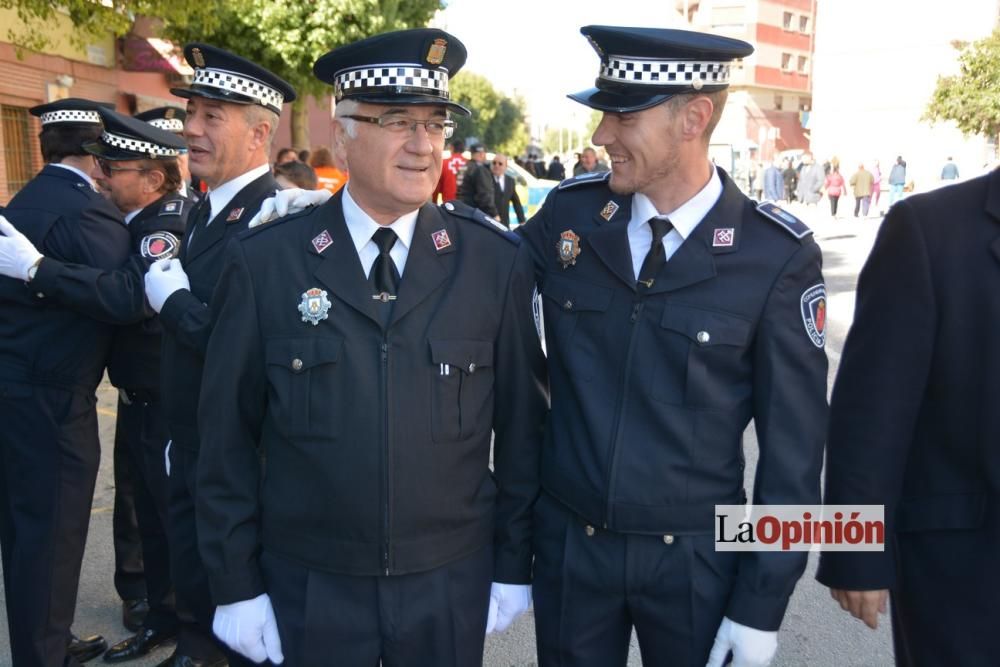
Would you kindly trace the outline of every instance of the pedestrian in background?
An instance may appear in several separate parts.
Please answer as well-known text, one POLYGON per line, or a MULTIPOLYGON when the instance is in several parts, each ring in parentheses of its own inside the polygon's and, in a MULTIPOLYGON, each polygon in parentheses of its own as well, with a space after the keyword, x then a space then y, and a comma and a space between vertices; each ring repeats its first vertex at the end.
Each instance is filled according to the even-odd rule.
POLYGON ((596 150, 591 147, 586 147, 580 154, 579 162, 574 166, 573 173, 574 177, 582 174, 593 173, 599 173, 609 171, 607 164, 599 161, 596 150))
POLYGON ((896 160, 892 167, 888 179, 890 187, 889 207, 902 197, 903 192, 906 181, 906 163, 901 156, 897 156, 896 160))
POLYGON ((881 172, 879 160, 875 159, 872 165, 872 189, 871 208, 875 211, 877 215, 883 214, 879 208, 879 204, 882 187, 882 172, 881 172))
POLYGON ((764 171, 764 190, 763 197, 765 201, 777 202, 783 198, 784 184, 781 170, 778 165, 777 161, 772 161, 764 171))
POLYGON ((275 162, 274 161, 275 166, 289 162, 294 162, 298 161, 298 155, 294 148, 287 147, 277 151, 275 162))
POLYGON ((822 197, 825 178, 822 166, 816 162, 812 154, 806 152, 803 156, 796 190, 798 200, 807 205, 816 205, 822 197))
POLYGON ((479 209, 495 220, 499 220, 495 197, 495 181, 488 165, 485 146, 478 144, 471 148, 471 158, 466 165, 458 192, 459 199, 468 205, 479 209))
POLYGON ((858 169, 850 178, 849 184, 851 187, 855 202, 853 215, 856 219, 859 215, 859 210, 863 218, 868 216, 868 215, 874 180, 872 173, 866 170, 863 163, 859 163, 858 169))
POLYGON ((784 200, 789 203, 794 202, 798 179, 798 172, 792 165, 791 161, 787 159, 784 162, 784 167, 782 171, 782 175, 784 188, 784 200))
POLYGON ((561 181, 565 179, 566 172, 565 171, 565 167, 561 162, 559 155, 554 155, 551 160, 546 171, 545 178, 552 180, 561 181))
POLYGON ((953 162, 952 157, 949 156, 941 171, 940 178, 943 181, 953 181, 959 179, 959 171, 957 165, 953 162))
POLYGON ((442 168, 438 183, 432 196, 431 202, 441 203, 458 199, 458 193, 467 164, 467 160, 464 156, 465 144, 462 139, 453 139, 450 145, 450 155, 442 159, 442 168))
POLYGON ((838 211, 838 203, 845 190, 845 182, 839 170, 839 165, 831 165, 831 171, 827 176, 825 180, 824 186, 830 205, 831 216, 836 218, 838 211))
POLYGON ((495 202, 500 221, 505 227, 510 228, 510 209, 513 205, 518 224, 524 224, 526 218, 521 202, 516 190, 516 183, 514 179, 507 175, 507 157, 497 152, 491 162, 491 170, 494 180, 495 202))
POLYGON ((334 194, 349 180, 349 174, 336 166, 331 151, 325 146, 314 150, 308 164, 315 170, 318 186, 334 194))
POLYGON ((281 189, 300 188, 313 191, 319 187, 317 172, 310 166, 297 160, 293 160, 276 164, 273 171, 275 179, 281 189))

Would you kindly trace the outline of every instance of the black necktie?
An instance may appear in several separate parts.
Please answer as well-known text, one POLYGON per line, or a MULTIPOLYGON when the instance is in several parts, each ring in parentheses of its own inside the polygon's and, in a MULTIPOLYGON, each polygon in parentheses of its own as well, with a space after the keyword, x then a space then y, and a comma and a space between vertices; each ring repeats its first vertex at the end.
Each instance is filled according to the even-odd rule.
POLYGON ((186 233, 187 238, 185 244, 187 251, 190 251, 190 246, 193 241, 196 232, 203 233, 209 219, 211 208, 207 194, 196 205, 194 210, 189 218, 186 233))
POLYGON ((649 289, 653 286, 656 275, 665 262, 665 253, 662 242, 667 233, 674 227, 668 219, 660 217, 653 217, 648 222, 652 231, 652 243, 650 249, 645 258, 641 267, 638 281, 640 289, 649 289))
POLYGON ((391 228, 383 227, 376 231, 372 236, 372 240, 379 249, 379 254, 374 263, 371 274, 371 278, 374 288, 373 298, 384 303, 395 300, 399 281, 399 275, 390 254, 391 249, 397 240, 397 235, 391 228))

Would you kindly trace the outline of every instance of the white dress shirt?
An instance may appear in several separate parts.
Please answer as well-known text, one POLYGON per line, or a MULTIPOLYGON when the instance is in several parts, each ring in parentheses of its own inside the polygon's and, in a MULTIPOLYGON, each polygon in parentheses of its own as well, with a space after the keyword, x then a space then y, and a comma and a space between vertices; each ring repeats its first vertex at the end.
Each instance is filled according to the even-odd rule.
POLYGON ((631 217, 628 226, 628 237, 634 273, 637 280, 643 262, 650 249, 652 242, 652 230, 648 222, 652 217, 667 217, 674 227, 662 240, 665 253, 665 260, 669 260, 676 251, 712 208, 721 196, 723 187, 717 172, 713 167, 711 177, 706 185, 694 196, 672 212, 666 213, 659 212, 648 197, 640 193, 633 195, 631 217))
POLYGON ((208 225, 222 211, 241 190, 249 184, 269 171, 270 165, 265 163, 209 191, 208 195, 210 206, 210 215, 208 225))
MULTIPOLYGON (((344 186, 344 194, 342 202, 345 221, 357 251, 366 277, 370 274, 374 263, 379 254, 379 248, 372 239, 373 234, 382 227, 360 208, 350 194, 350 181, 344 186)), ((401 278, 415 230, 419 209, 401 216, 388 226, 396 233, 398 239, 390 251, 390 255, 401 278)))

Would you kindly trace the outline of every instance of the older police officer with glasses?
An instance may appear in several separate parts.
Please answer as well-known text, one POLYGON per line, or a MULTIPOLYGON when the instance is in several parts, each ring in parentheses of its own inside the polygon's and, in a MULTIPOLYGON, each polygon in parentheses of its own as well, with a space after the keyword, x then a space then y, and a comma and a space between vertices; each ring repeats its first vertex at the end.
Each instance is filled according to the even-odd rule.
POLYGON ((314 65, 316 76, 334 86, 337 99, 334 146, 338 161, 351 170, 350 182, 322 206, 256 228, 230 244, 214 302, 217 306, 207 352, 200 414, 202 445, 197 488, 200 544, 216 603, 215 632, 232 648, 255 660, 302 666, 363 665, 460 667, 481 664, 485 630, 505 628, 530 603, 531 517, 546 404, 543 358, 532 315, 533 267, 525 246, 478 211, 454 201, 439 207, 428 203, 440 175, 444 142, 453 129, 448 112, 468 113, 448 97, 448 79, 464 65, 466 49, 454 36, 440 30, 424 29, 382 34, 330 52, 314 65), (491 436, 495 434, 492 473, 490 469, 491 436))

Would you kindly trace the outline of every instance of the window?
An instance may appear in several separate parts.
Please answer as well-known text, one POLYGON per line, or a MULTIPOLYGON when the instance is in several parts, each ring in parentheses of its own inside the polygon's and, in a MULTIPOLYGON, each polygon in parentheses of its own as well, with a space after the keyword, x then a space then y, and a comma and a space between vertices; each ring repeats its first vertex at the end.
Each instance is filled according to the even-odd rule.
POLYGON ((797 66, 798 72, 803 74, 807 73, 808 58, 806 56, 798 55, 797 66))
POLYGON ((792 30, 793 22, 793 14, 790 12, 783 12, 783 28, 786 30, 792 30))
POLYGON ((30 119, 28 109, 4 105, 0 107, 0 128, 3 138, 3 157, 6 169, 7 187, 7 195, 12 196, 26 184, 33 176, 31 160, 30 119))
POLYGON ((789 53, 781 53, 781 70, 787 71, 791 69, 792 60, 793 56, 789 53))
POLYGON ((774 106, 775 110, 783 110, 783 96, 780 94, 776 94, 774 98, 774 106))
POLYGON ((799 17, 799 31, 802 33, 809 33, 809 17, 804 15, 799 17))

